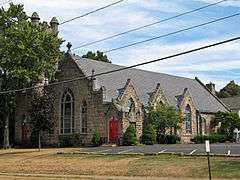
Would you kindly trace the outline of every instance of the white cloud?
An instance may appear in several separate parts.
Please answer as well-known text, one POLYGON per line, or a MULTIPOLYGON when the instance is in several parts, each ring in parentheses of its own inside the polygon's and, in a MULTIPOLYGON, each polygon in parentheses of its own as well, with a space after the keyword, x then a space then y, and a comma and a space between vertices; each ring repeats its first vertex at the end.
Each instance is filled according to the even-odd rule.
MULTIPOLYGON (((225 44, 215 47, 203 50, 192 54, 166 60, 152 65, 156 70, 175 71, 206 71, 217 68, 226 70, 239 68, 237 65, 240 65, 240 50, 239 52, 240 42, 233 42, 231 43, 225 44)), ((129 60, 126 65, 134 64, 136 60, 136 54, 137 56, 137 61, 142 62, 147 60, 156 59, 192 49, 207 45, 213 43, 218 42, 224 38, 215 39, 209 40, 209 39, 190 42, 184 43, 172 44, 155 43, 152 45, 145 45, 139 48, 136 48, 129 51, 129 60)))
MULTIPOLYGON (((125 1, 108 9, 92 14, 88 16, 71 22, 60 27, 60 35, 67 41, 72 41, 73 47, 127 30, 133 28, 150 23, 163 18, 169 17, 171 13, 178 13, 187 11, 194 8, 187 6, 186 0, 125 0, 125 1)), ((210 75, 208 71, 229 71, 236 69, 240 66, 238 59, 240 57, 239 42, 229 44, 213 48, 192 54, 141 67, 149 70, 174 74, 192 77, 199 75, 205 80, 213 80, 222 85, 226 80, 210 75)), ((166 56, 218 41, 222 38, 215 39, 211 39, 210 31, 202 28, 201 33, 205 33, 209 39, 200 40, 200 36, 194 37, 195 41, 189 42, 194 35, 189 32, 189 40, 185 35, 184 39, 180 36, 182 43, 157 43, 145 44, 124 50, 109 55, 113 62, 120 62, 125 65, 135 64, 144 61, 166 56)), ((27 14, 30 15, 35 11, 39 13, 42 21, 50 21, 53 16, 56 16, 60 22, 67 20, 116 1, 118 0, 37 0, 15 0, 14 3, 24 3, 27 14)), ((154 26, 151 30, 150 28, 145 31, 141 31, 120 39, 124 43, 130 40, 134 41, 137 39, 156 36, 156 33, 161 34, 175 30, 177 28, 182 28, 191 26, 194 24, 198 24, 202 17, 195 19, 197 15, 192 18, 189 16, 164 23, 159 26, 154 26)), ((95 46, 100 49, 110 49, 118 45, 115 40, 95 46)), ((240 7, 240 1, 230 0, 220 5, 227 9, 229 6, 240 7)), ((214 3, 218 0, 195 0, 196 4, 207 3, 214 3)), ((220 29, 215 32, 224 35, 225 31, 220 29)), ((236 73, 232 74, 228 73, 230 77, 237 77, 236 73)), ((91 45, 90 49, 96 47, 91 45)))
MULTIPOLYGON (((218 89, 228 82, 230 80, 234 78, 236 79, 239 78, 240 73, 236 73, 231 71, 240 69, 240 50, 239 52, 240 42, 235 42, 225 44, 190 54, 150 64, 139 67, 138 68, 152 71, 172 74, 193 78, 196 76, 200 77, 206 83, 211 81, 217 84, 218 89), (220 74, 224 72, 228 72, 229 73, 220 74)), ((203 46, 223 40, 224 39, 219 37, 219 39, 215 39, 209 40, 209 39, 190 42, 187 43, 171 44, 156 43, 152 45, 145 45, 142 47, 133 49, 128 52, 128 57, 129 61, 122 64, 127 66, 167 56, 199 47, 203 46)))
POLYGON ((162 12, 173 13, 187 11, 188 9, 187 7, 182 4, 178 3, 177 1, 161 0, 162 1, 156 0, 130 0, 129 3, 131 4, 135 4, 133 5, 138 6, 146 9, 151 10, 162 12))
MULTIPOLYGON (((223 6, 227 6, 240 7, 240 1, 238 0, 228 0, 225 2, 218 5, 223 6)), ((206 3, 214 3, 218 1, 214 0, 196 0, 198 1, 206 3)))

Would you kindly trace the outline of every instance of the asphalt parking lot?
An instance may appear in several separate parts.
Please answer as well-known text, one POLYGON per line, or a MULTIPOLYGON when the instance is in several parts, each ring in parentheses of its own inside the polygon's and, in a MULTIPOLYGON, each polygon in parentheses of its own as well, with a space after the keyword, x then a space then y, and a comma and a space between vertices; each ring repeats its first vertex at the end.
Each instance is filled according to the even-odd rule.
MULTIPOLYGON (((121 146, 111 147, 107 146, 95 147, 81 148, 80 151, 81 153, 98 154, 147 154, 145 155, 168 153, 173 153, 189 155, 201 155, 205 154, 205 145, 203 144, 184 144, 164 145, 156 144, 156 145, 134 146, 121 146)), ((211 154, 214 155, 225 155, 240 156, 240 144, 211 144, 211 154)))

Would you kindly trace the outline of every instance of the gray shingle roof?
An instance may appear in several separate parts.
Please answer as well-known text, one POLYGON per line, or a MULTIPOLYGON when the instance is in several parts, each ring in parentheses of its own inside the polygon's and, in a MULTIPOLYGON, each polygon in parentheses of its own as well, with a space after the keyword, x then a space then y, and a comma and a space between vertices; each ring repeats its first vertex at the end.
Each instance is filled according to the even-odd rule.
POLYGON ((220 99, 227 105, 228 108, 229 106, 229 109, 236 111, 238 110, 239 112, 240 108, 240 96, 235 97, 224 98, 220 99))
MULTIPOLYGON (((228 111, 209 91, 200 84, 197 80, 165 74, 147 71, 133 68, 135 69, 129 69, 122 71, 117 72, 96 77, 96 82, 98 87, 105 86, 106 90, 106 97, 109 102, 113 99, 117 98, 118 94, 118 89, 123 88, 126 83, 127 79, 130 78, 140 98, 145 105, 147 105, 149 97, 148 93, 153 92, 159 82, 161 88, 165 94, 171 105, 176 107, 178 103, 177 102, 176 96, 183 94, 184 89, 187 88, 192 96, 194 103, 199 111, 203 112, 207 112, 228 111)), ((96 74, 112 70, 114 70, 124 67, 122 66, 116 65, 97 61, 78 57, 74 57, 79 67, 87 77, 91 75, 94 68, 96 74)))

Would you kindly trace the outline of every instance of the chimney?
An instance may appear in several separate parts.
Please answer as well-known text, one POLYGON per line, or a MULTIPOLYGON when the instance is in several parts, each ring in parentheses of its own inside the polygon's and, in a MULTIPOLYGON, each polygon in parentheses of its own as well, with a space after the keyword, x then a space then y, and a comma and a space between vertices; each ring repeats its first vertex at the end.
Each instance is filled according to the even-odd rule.
POLYGON ((50 25, 53 33, 56 34, 58 34, 58 27, 59 23, 56 17, 53 17, 51 21, 50 20, 50 25))
POLYGON ((211 82, 208 84, 206 84, 206 87, 215 95, 216 95, 215 84, 211 82))
POLYGON ((40 21, 39 15, 35 12, 34 12, 31 17, 31 20, 32 24, 39 25, 39 21, 40 21))

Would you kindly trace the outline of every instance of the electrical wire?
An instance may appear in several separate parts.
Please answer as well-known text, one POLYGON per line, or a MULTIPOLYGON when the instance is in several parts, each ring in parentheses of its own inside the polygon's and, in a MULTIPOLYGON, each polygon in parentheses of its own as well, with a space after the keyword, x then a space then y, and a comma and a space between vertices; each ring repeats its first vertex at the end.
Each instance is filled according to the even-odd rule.
POLYGON ((179 14, 165 19, 161 20, 148 24, 131 29, 117 34, 100 39, 92 42, 86 43, 77 47, 73 48, 72 50, 80 49, 80 48, 88 46, 102 42, 107 40, 121 36, 126 34, 140 30, 151 26, 155 25, 171 20, 185 15, 190 14, 194 12, 208 8, 212 6, 215 6, 221 3, 228 1, 229 0, 222 0, 220 1, 200 7, 196 9, 179 14))
POLYGON ((107 8, 115 5, 120 3, 124 1, 125 0, 119 0, 119 1, 109 4, 105 6, 89 12, 79 16, 73 18, 65 21, 59 24, 60 25, 62 25, 75 20, 86 16, 94 13, 107 8))
POLYGON ((62 84, 76 81, 85 79, 92 78, 99 76, 113 73, 129 69, 144 65, 161 61, 188 54, 213 47, 228 43, 239 40, 240 38, 240 36, 233 38, 222 41, 197 48, 182 52, 154 60, 148 61, 130 66, 124 67, 114 70, 103 72, 96 74, 84 77, 80 77, 62 81, 49 84, 50 85, 42 85, 25 88, 17 89, 15 90, 1 91, 0 94, 14 93, 17 92, 26 92, 26 90, 28 90, 40 88, 48 86, 52 86, 62 84))
POLYGON ((227 16, 217 19, 207 22, 190 27, 176 31, 162 35, 158 36, 148 39, 129 44, 119 47, 108 50, 104 50, 103 53, 107 53, 118 50, 123 49, 140 44, 144 43, 158 39, 166 37, 183 32, 198 28, 204 26, 221 21, 237 16, 239 16, 240 14, 240 13, 238 13, 231 15, 227 16))

